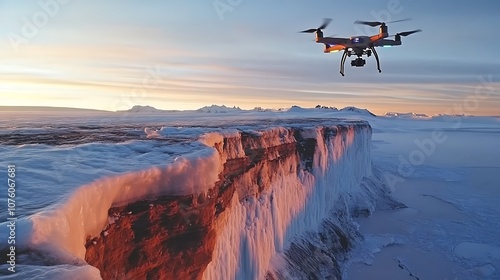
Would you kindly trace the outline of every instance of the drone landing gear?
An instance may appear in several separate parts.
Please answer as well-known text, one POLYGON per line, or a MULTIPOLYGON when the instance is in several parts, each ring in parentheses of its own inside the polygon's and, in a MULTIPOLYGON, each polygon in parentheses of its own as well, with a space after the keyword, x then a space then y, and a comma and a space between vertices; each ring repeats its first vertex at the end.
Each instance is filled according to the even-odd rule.
POLYGON ((380 63, 377 51, 376 51, 374 46, 370 46, 371 53, 372 51, 376 59, 377 64, 377 68, 379 72, 380 73, 381 73, 380 64, 380 63))
POLYGON ((340 73, 342 76, 346 76, 344 74, 345 62, 348 55, 349 54, 350 54, 348 50, 347 51, 347 47, 344 51, 344 52, 341 59, 340 68, 340 73))
POLYGON ((377 64, 377 69, 379 73, 381 73, 380 62, 378 54, 374 46, 370 46, 368 51, 367 49, 363 52, 356 53, 345 48, 341 59, 340 68, 340 73, 343 77, 344 76, 346 75, 344 74, 346 58, 351 56, 351 55, 355 54, 359 57, 356 59, 351 61, 351 66, 356 67, 362 67, 364 66, 366 62, 362 57, 363 55, 367 55, 367 57, 370 57, 372 53, 373 54, 376 60, 377 64))

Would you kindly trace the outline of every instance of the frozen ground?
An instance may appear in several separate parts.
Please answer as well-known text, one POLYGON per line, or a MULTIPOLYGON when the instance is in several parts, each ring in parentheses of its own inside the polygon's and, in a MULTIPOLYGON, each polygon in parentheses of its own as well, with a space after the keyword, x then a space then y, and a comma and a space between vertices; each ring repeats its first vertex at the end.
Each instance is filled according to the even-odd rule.
POLYGON ((361 258, 351 266, 347 273, 348 279, 374 279, 373 275, 380 279, 500 279, 500 217, 497 212, 500 201, 500 153, 498 142, 500 134, 500 122, 491 122, 486 118, 466 119, 454 118, 453 121, 442 121, 412 120, 405 125, 400 125, 406 121, 401 121, 391 129, 384 129, 382 124, 373 136, 374 149, 372 151, 374 163, 388 174, 388 178, 393 179, 394 196, 410 208, 391 212, 379 212, 368 218, 359 220, 361 231, 367 235, 365 248, 372 248, 366 254, 370 257, 361 258), (432 131, 442 131, 443 143, 424 141, 432 138, 432 131), (416 150, 426 151, 423 161, 418 160, 416 150), (414 165, 410 163, 410 155, 414 156, 413 161, 414 165), (418 146, 415 141, 428 144, 422 145, 418 146))

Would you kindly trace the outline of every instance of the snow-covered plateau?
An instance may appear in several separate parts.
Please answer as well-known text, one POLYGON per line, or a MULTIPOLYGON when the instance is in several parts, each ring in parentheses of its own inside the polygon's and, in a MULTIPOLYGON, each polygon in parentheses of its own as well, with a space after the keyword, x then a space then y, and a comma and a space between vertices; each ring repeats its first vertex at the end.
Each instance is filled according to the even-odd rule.
MULTIPOLYGON (((135 107, 130 111, 112 113, 108 112, 3 112, 0 122, 0 160, 5 169, 0 175, 1 181, 8 181, 7 165, 15 165, 16 186, 14 215, 2 210, 0 218, 1 275, 9 279, 366 279, 365 266, 410 278, 423 273, 419 265, 411 262, 415 252, 404 255, 409 250, 430 251, 446 259, 447 273, 458 279, 493 279, 500 275, 497 232, 500 228, 500 219, 494 215, 494 206, 500 202, 499 189, 491 186, 491 175, 500 169, 498 149, 483 156, 484 149, 495 146, 494 136, 500 133, 500 119, 458 116, 433 118, 377 117, 368 111, 350 107, 339 110, 320 107, 315 109, 293 107, 289 110, 243 110, 236 108, 212 106, 189 112, 161 111, 151 107, 135 107), (470 165, 459 165, 463 161, 456 152, 464 141, 473 142, 475 136, 484 140, 475 155, 467 156, 470 165), (469 170, 488 169, 480 190, 468 188, 469 170), (11 217, 15 217, 15 274, 8 270, 11 248, 7 241, 11 233, 11 217), (402 249, 384 259, 382 252, 390 252, 391 248, 402 249), (453 154, 455 160, 439 161, 453 154)), ((8 194, 6 190, 0 196, 6 202, 8 194)))

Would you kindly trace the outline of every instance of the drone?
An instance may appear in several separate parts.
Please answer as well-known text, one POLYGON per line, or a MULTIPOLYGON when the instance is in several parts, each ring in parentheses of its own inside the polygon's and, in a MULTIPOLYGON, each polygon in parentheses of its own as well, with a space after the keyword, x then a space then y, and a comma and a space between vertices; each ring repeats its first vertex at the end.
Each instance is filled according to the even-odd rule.
POLYGON ((379 57, 375 47, 383 47, 398 46, 402 44, 401 37, 405 37, 423 30, 420 29, 396 33, 395 35, 389 35, 388 30, 387 23, 395 23, 409 20, 410 19, 405 19, 388 22, 370 21, 355 21, 355 24, 360 24, 375 27, 380 26, 378 34, 371 36, 353 36, 348 38, 332 37, 323 37, 323 31, 330 23, 332 19, 326 18, 321 26, 317 28, 308 29, 300 32, 305 33, 316 33, 316 37, 315 42, 324 44, 325 46, 324 53, 329 53, 343 51, 340 67, 340 74, 344 77, 345 64, 346 58, 356 54, 357 58, 351 61, 351 67, 362 67, 366 64, 366 60, 362 58, 365 54, 368 58, 373 54, 376 60, 379 73, 381 73, 379 57), (388 38, 390 37, 394 37, 394 40, 388 38))

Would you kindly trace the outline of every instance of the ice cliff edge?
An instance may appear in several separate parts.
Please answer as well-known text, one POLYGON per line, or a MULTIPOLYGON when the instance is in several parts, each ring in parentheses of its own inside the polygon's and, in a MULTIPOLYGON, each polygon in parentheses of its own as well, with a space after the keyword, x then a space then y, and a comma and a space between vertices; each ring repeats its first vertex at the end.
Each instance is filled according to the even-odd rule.
POLYGON ((214 152, 210 153, 210 168, 203 166, 218 175, 209 175, 203 181, 204 174, 188 168, 175 169, 175 175, 187 181, 175 180, 173 184, 190 184, 202 182, 209 187, 193 194, 163 195, 111 207, 108 212, 108 223, 99 236, 88 236, 86 241, 85 260, 100 270, 103 279, 178 279, 272 279, 305 278, 319 274, 341 278, 342 270, 341 264, 354 241, 360 237, 351 219, 355 215, 365 215, 379 207, 401 207, 389 197, 380 177, 371 166, 371 127, 367 122, 326 120, 304 124, 292 123, 257 130, 237 129, 203 134, 199 140, 214 152))

